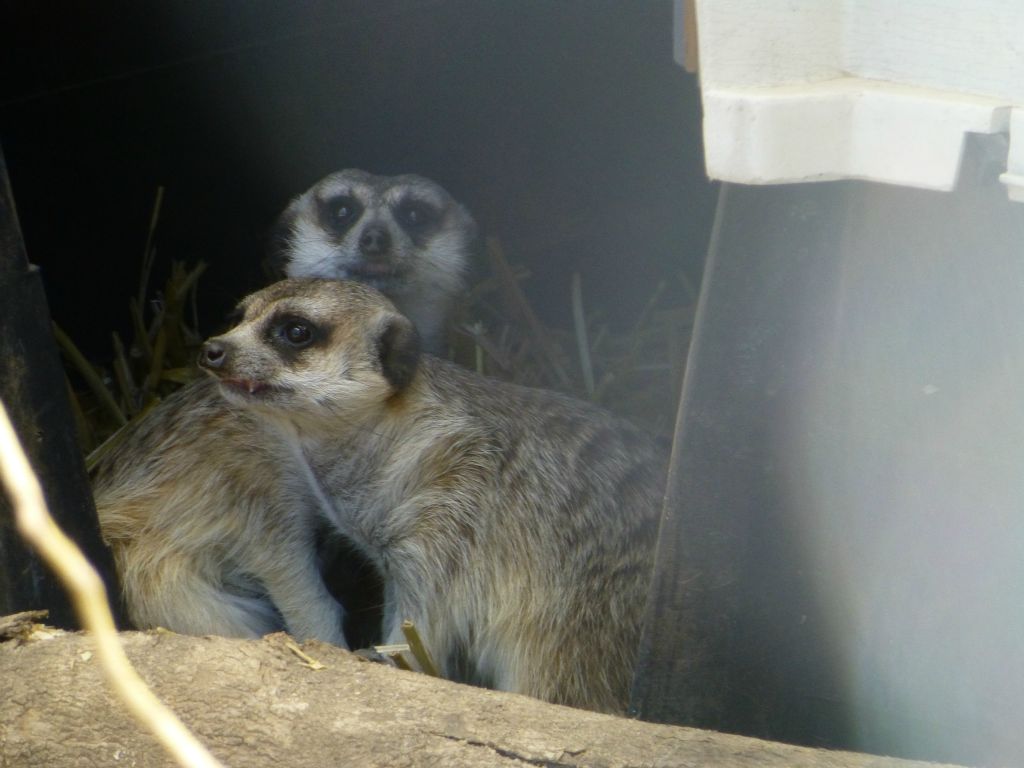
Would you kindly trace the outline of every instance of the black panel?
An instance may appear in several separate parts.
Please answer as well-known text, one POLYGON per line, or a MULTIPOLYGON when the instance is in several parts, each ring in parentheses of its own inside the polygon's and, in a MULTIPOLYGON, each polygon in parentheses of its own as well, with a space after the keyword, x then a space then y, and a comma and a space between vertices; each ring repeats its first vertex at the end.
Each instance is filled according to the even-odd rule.
MULTIPOLYGON (((100 539, 96 514, 81 454, 76 440, 64 376, 51 330, 49 314, 38 271, 27 263, 3 156, 0 151, 0 395, 41 484, 50 511, 60 527, 77 542, 100 571, 113 597, 110 555, 100 539)), ((34 553, 29 551, 15 528, 6 494, 0 494, 0 615, 23 610, 49 608, 49 622, 60 627, 73 627, 77 624, 64 591, 34 553)))

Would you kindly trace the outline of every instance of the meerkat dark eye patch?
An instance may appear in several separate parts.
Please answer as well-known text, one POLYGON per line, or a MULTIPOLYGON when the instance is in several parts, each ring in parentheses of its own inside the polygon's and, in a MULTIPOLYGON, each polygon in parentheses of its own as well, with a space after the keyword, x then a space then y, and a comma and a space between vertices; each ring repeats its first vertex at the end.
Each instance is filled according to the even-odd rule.
POLYGON ((412 197, 406 197, 395 207, 395 216, 400 225, 413 236, 425 233, 433 229, 440 219, 440 212, 435 206, 428 202, 412 197))
POLYGON ((267 335, 268 341, 284 354, 291 355, 322 340, 324 335, 319 327, 307 319, 299 316, 287 315, 273 320, 268 327, 267 335))
POLYGON ((362 214, 364 209, 361 203, 352 195, 342 194, 319 201, 319 219, 324 229, 339 235, 343 234, 349 230, 362 214))

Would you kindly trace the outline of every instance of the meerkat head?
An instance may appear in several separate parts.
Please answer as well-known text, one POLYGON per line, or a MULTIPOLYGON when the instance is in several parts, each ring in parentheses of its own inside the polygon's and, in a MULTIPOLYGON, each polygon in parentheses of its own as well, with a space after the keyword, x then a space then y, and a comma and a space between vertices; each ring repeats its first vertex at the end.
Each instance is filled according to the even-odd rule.
POLYGON ((204 343, 199 355, 199 366, 219 381, 221 391, 230 402, 292 420, 325 424, 335 417, 351 418, 371 413, 409 385, 415 373, 420 355, 419 335, 410 321, 398 312, 392 303, 377 291, 360 284, 316 279, 292 279, 279 282, 244 299, 239 306, 243 319, 231 330, 204 343))
POLYGON ((332 173, 290 203, 279 219, 271 253, 264 265, 274 279, 310 277, 360 281, 386 294, 414 323, 423 337, 431 341, 439 338, 455 297, 465 290, 464 278, 478 237, 475 223, 469 212, 435 182, 417 175, 378 176, 353 169, 332 173))

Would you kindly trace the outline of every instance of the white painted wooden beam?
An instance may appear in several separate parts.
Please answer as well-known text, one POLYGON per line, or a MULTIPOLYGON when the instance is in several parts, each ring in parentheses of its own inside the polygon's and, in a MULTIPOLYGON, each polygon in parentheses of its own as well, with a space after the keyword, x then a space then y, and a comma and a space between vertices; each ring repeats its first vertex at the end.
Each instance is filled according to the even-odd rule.
POLYGON ((704 135, 707 171, 712 178, 746 184, 765 184, 855 178, 948 191, 956 185, 965 133, 994 133, 1008 130, 1010 107, 996 99, 864 79, 847 77, 813 83, 756 88, 704 88, 704 135))
POLYGON ((1014 200, 1024 200, 1024 119, 1015 115, 1024 102, 1024 3, 1016 0, 728 0, 696 0, 707 173, 713 178, 751 185, 854 178, 939 190, 951 190, 956 184, 966 133, 1010 133, 1010 163, 1002 179, 1014 200))

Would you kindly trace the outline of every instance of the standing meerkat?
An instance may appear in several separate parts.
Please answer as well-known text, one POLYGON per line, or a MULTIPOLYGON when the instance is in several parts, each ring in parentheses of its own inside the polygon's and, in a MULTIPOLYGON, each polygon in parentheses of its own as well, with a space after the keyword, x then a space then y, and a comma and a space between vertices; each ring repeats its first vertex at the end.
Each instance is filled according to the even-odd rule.
POLYGON ((494 381, 420 353, 414 326, 378 293, 358 284, 288 279, 243 301, 244 318, 236 328, 205 343, 199 364, 216 377, 225 400, 257 420, 292 435, 319 488, 318 508, 378 566, 385 580, 385 642, 401 642, 401 621, 413 620, 444 676, 608 713, 625 711, 650 579, 660 511, 665 461, 650 439, 626 423, 590 405, 557 394, 494 381))
MULTIPOLYGON (((284 628, 299 637, 312 637, 345 646, 341 606, 329 596, 308 554, 314 543, 317 491, 291 434, 225 402, 212 381, 200 380, 183 388, 126 427, 116 447, 100 461, 92 480, 103 535, 112 547, 128 618, 139 628, 163 627, 184 633, 253 637, 284 628)), ((290 203, 280 219, 279 248, 271 258, 272 268, 291 275, 366 280, 403 305, 427 338, 440 340, 451 303, 464 286, 462 281, 475 245, 476 227, 470 214, 436 183, 416 175, 383 177, 352 169, 330 174, 290 203)))
POLYGON ((273 251, 264 264, 273 279, 310 277, 358 281, 372 286, 384 294, 415 324, 427 348, 436 351, 442 347, 446 322, 452 310, 453 299, 465 291, 465 276, 476 242, 477 230, 473 217, 438 184, 418 175, 380 176, 349 168, 329 175, 291 201, 277 222, 273 251))

